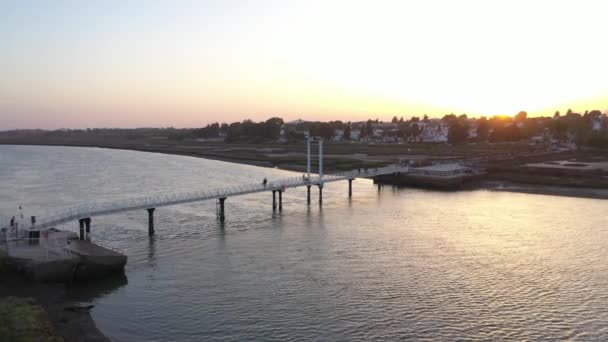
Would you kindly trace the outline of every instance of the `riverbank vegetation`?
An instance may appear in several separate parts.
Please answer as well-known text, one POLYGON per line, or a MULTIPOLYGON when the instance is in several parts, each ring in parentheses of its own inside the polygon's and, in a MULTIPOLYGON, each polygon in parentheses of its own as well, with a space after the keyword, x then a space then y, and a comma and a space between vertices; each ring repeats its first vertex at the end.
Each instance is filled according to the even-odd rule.
POLYGON ((298 120, 287 122, 277 116, 261 122, 246 121, 229 123, 212 123, 200 128, 154 128, 116 129, 100 128, 48 130, 21 130, 0 132, 0 140, 13 139, 25 137, 55 141, 79 140, 83 141, 101 139, 134 141, 149 140, 157 141, 161 140, 183 142, 193 141, 202 142, 224 142, 228 144, 276 144, 303 143, 306 134, 322 137, 329 142, 371 144, 435 143, 450 144, 475 143, 525 142, 537 144, 566 144, 599 148, 608 148, 608 115, 597 110, 586 111, 582 114, 568 110, 564 116, 557 112, 551 117, 529 117, 524 110, 513 116, 503 115, 474 118, 465 115, 448 114, 440 118, 419 117, 415 116, 408 119, 394 117, 390 122, 383 122, 377 119, 357 122, 347 122, 337 121, 323 122, 298 120))
POLYGON ((64 340, 58 335, 50 321, 44 309, 31 298, 22 298, 9 296, 9 297, 0 298, 0 334, 0 341, 5 342, 63 342, 64 340))
POLYGON ((551 117, 530 117, 523 111, 513 116, 500 116, 471 118, 466 115, 449 114, 440 119, 432 119, 426 116, 406 119, 394 117, 390 122, 371 120, 359 122, 315 122, 299 120, 288 122, 276 117, 257 123, 247 120, 235 123, 213 123, 200 128, 184 129, 167 128, 55 130, 24 130, 0 132, 0 144, 85 146, 123 149, 183 155, 286 169, 301 172, 306 170, 306 153, 305 134, 324 137, 324 172, 349 170, 361 167, 377 167, 398 162, 404 159, 434 161, 465 161, 472 162, 508 180, 535 182, 540 180, 554 184, 562 183, 560 177, 568 185, 580 184, 586 186, 603 185, 606 175, 574 170, 578 175, 549 175, 557 170, 549 170, 532 177, 533 170, 524 170, 527 163, 584 158, 590 161, 608 161, 608 117, 596 109, 582 114, 568 110, 564 116, 557 112, 551 117), (577 178, 589 178, 585 183, 577 178))

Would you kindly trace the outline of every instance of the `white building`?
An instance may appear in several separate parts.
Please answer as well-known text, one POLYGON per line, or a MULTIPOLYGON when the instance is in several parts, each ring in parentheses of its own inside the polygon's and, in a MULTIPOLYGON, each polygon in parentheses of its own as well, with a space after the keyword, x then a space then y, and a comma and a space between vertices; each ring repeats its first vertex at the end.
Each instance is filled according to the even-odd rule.
POLYGON ((601 130, 602 126, 602 122, 599 120, 593 120, 592 123, 592 129, 593 131, 597 131, 601 130))
POLYGON ((422 142, 447 142, 449 129, 448 125, 441 120, 435 119, 426 122, 419 122, 418 126, 422 131, 419 137, 422 142))
POLYGON ((336 129, 335 131, 334 129, 334 136, 332 138, 333 141, 342 141, 344 138, 344 130, 340 129, 336 129))

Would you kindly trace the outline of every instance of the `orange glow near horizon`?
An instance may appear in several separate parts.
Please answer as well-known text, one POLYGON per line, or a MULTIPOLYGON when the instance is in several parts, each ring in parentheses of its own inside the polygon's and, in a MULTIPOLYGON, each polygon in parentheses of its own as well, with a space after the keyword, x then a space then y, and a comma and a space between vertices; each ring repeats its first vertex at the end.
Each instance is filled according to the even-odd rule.
POLYGON ((196 127, 212 122, 234 122, 248 118, 259 121, 275 115, 288 120, 365 120, 371 117, 389 121, 392 116, 442 116, 448 113, 491 116, 497 114, 513 115, 524 109, 531 116, 552 115, 554 111, 608 109, 608 70, 605 66, 603 1, 582 1, 567 3, 544 1, 382 1, 365 3, 348 1, 267 1, 246 2, 194 2, 106 2, 92 6, 76 3, 57 5, 41 2, 38 7, 16 4, 0 15, 0 35, 7 52, 0 60, 0 129, 20 128, 181 126, 196 127))

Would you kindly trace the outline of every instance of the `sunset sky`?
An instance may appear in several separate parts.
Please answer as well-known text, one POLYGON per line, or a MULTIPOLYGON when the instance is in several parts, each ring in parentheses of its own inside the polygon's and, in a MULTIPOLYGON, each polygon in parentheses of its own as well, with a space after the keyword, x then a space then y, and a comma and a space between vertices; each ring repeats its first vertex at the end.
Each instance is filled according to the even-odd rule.
POLYGON ((197 127, 214 121, 229 122, 248 118, 258 121, 276 115, 285 119, 354 120, 420 115, 441 116, 450 112, 474 115, 512 114, 524 109, 532 115, 551 114, 556 110, 608 109, 607 15, 608 5, 603 1, 330 1, 21 1, 3 0, 0 4, 0 129, 29 128, 140 127, 164 126, 197 127))

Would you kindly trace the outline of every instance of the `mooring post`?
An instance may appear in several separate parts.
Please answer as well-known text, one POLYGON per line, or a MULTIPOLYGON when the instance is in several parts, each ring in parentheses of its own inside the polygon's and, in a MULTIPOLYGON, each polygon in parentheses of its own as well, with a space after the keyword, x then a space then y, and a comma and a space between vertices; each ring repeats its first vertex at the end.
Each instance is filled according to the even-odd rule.
POLYGON ((84 221, 86 229, 85 239, 90 241, 90 237, 91 223, 91 218, 85 218, 84 221))
POLYGON ((225 207, 224 203, 226 199, 227 198, 219 198, 220 209, 219 218, 222 223, 225 219, 225 207))
POLYGON ((146 209, 148 213, 148 230, 149 236, 153 236, 155 232, 154 223, 154 214, 155 208, 150 208, 146 209))
POLYGON ((272 206, 273 211, 276 210, 277 205, 276 202, 276 190, 272 190, 273 203, 272 206))
POLYGON ((85 219, 79 219, 79 231, 80 233, 79 238, 80 240, 84 240, 84 231, 85 219))
POLYGON ((279 196, 279 211, 282 211, 282 190, 278 190, 279 196))
POLYGON ((349 186, 349 190, 348 192, 349 198, 352 197, 352 183, 353 179, 348 179, 349 186))
POLYGON ((307 204, 310 205, 311 203, 311 185, 307 185, 307 204))
POLYGON ((322 205, 323 196, 322 195, 323 185, 321 184, 318 185, 319 189, 319 205, 322 205))

